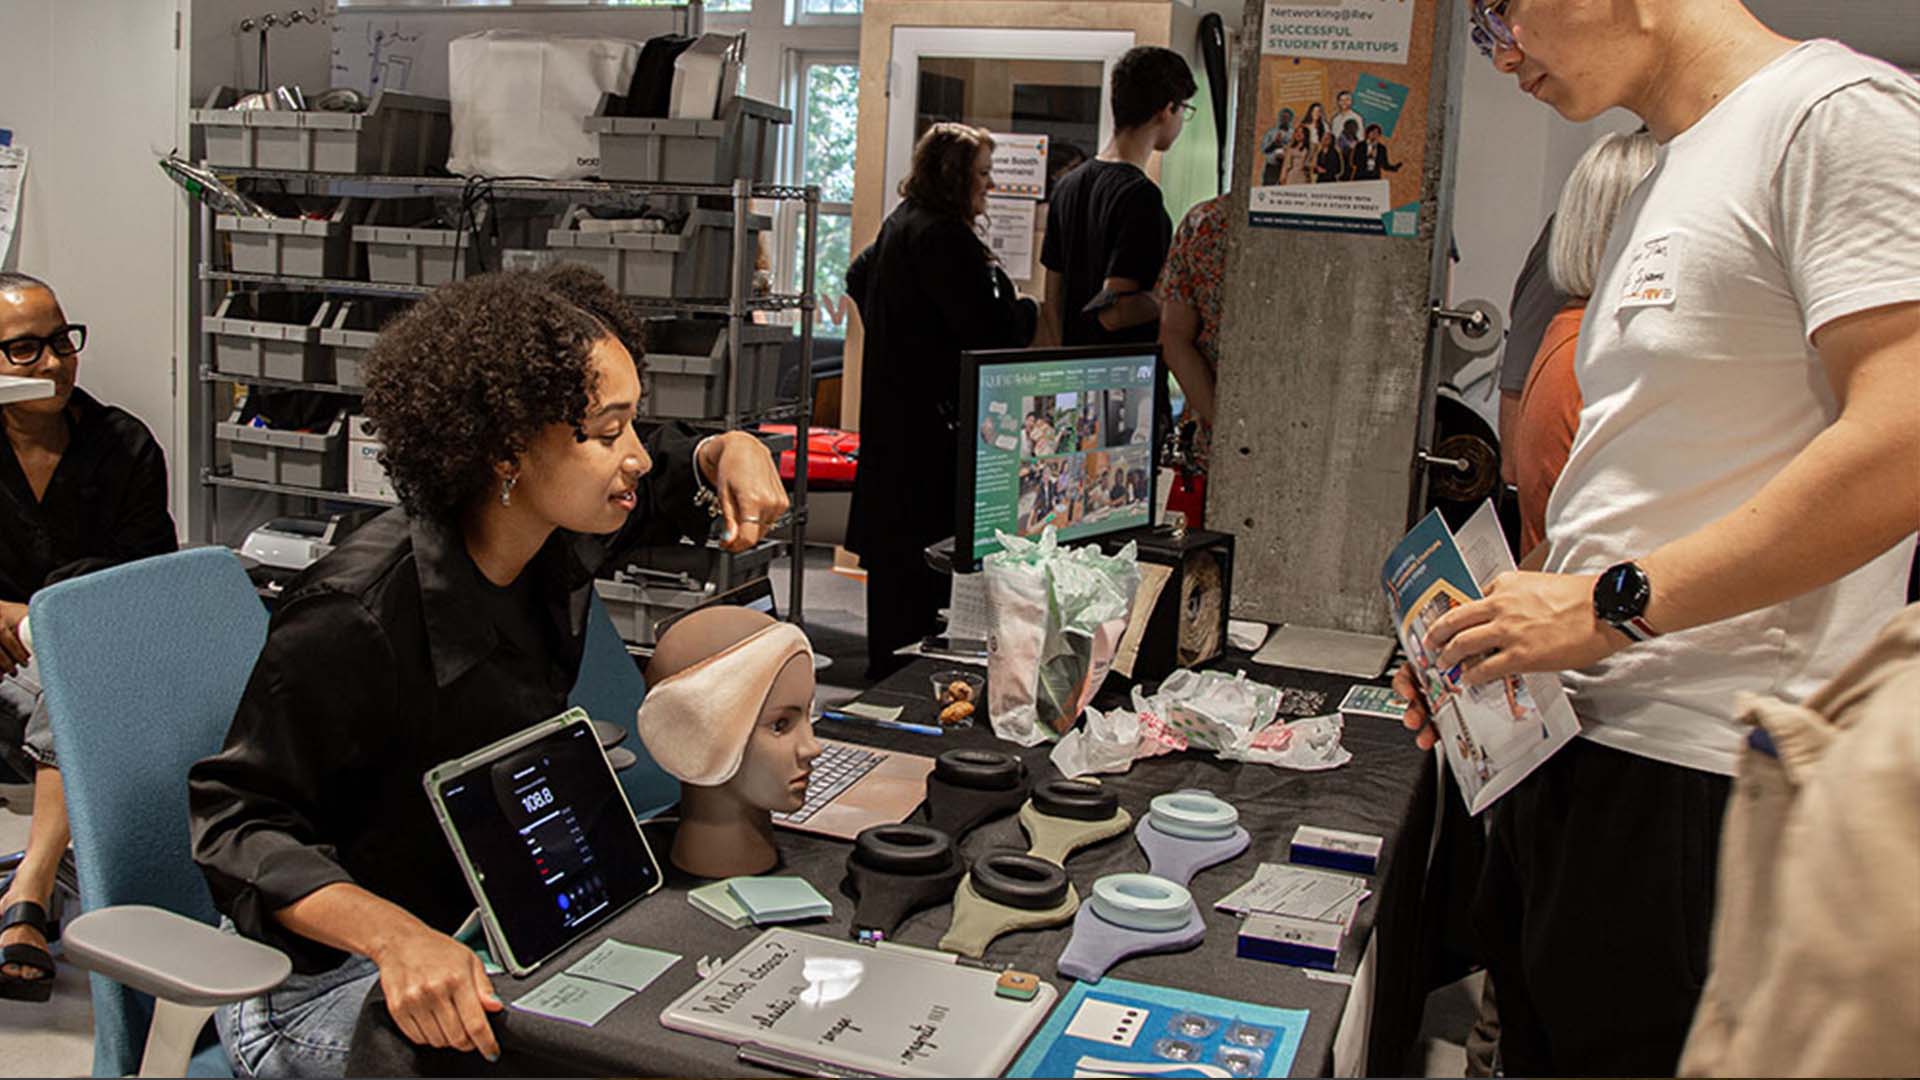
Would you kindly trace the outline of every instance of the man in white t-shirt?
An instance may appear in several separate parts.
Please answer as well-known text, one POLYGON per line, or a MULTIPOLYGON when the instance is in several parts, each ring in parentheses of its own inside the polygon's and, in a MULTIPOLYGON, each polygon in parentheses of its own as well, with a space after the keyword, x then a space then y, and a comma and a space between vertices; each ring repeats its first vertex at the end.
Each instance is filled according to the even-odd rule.
MULTIPOLYGON (((1345 134, 1347 122, 1353 122, 1356 141, 1364 135, 1367 123, 1352 107, 1352 95, 1350 91, 1342 90, 1337 93, 1335 100, 1335 111, 1329 122, 1329 129, 1336 140, 1345 134)), ((1349 147, 1342 146, 1343 151, 1349 147)))
MULTIPOLYGON (((1659 1075, 1673 1071, 1705 976, 1720 821, 1744 731, 1734 720, 1737 692, 1800 698, 1838 672, 1901 607, 1920 511, 1920 84, 1895 69, 1825 40, 1795 44, 1768 31, 1735 0, 1468 0, 1477 43, 1527 92, 1579 122, 1619 105, 1639 114, 1662 145, 1656 166, 1622 210, 1583 327, 1575 366, 1584 404, 1570 457, 1548 505, 1545 564, 1494 581, 1486 600, 1451 611, 1427 635, 1442 667, 1464 661, 1469 683, 1527 671, 1564 671, 1584 733, 1496 805, 1475 916, 1500 998, 1507 1074, 1659 1075)), ((1424 708, 1408 718, 1431 746, 1424 708)), ((1405 697, 1418 693, 1405 671, 1395 680, 1405 697)))

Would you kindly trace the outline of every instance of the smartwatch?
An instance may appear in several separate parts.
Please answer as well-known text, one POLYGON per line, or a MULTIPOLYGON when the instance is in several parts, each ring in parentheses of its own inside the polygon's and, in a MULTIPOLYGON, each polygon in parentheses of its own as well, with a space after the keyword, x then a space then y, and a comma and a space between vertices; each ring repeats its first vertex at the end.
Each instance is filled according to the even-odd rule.
POLYGON ((1596 617, 1613 626, 1635 642, 1644 642, 1658 635, 1644 617, 1651 600, 1651 585, 1645 571, 1631 561, 1613 565, 1601 574, 1594 588, 1593 604, 1596 617))

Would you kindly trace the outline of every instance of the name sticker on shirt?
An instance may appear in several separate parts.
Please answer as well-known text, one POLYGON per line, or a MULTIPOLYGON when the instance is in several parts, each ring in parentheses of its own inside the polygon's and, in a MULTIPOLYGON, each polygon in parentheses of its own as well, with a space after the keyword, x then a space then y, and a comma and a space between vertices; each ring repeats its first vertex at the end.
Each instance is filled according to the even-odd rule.
POLYGON ((1680 237, 1670 233, 1645 240, 1630 254, 1625 282, 1619 304, 1621 309, 1659 306, 1670 307, 1675 303, 1680 237))

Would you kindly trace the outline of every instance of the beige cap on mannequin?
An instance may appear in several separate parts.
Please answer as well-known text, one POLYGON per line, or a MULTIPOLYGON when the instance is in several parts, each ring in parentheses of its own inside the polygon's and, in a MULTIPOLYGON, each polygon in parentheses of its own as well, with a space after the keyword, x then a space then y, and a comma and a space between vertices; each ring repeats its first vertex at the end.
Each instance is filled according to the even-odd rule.
POLYGON ((683 780, 679 823, 670 857, 676 868, 704 878, 760 874, 777 864, 770 815, 800 808, 819 745, 812 735, 811 708, 814 690, 812 655, 801 632, 760 612, 740 607, 718 606, 694 612, 674 623, 660 639, 646 672, 650 692, 639 713, 639 733, 657 762, 683 780))

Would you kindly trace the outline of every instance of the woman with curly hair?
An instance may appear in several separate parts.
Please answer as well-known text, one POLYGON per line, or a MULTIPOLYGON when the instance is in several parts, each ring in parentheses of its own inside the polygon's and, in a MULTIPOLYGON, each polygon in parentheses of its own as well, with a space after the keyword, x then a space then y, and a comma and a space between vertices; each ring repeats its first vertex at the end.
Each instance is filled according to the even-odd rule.
POLYGON ((360 529, 288 587, 221 753, 195 764, 189 778, 194 850, 219 907, 239 932, 289 952, 296 974, 271 994, 221 1010, 216 1019, 223 1041, 243 1075, 341 1075, 360 1006, 377 979, 398 1029, 414 1043, 498 1056, 487 1014, 502 1008, 475 953, 451 937, 473 903, 420 784, 423 773, 562 711, 580 665, 593 575, 613 545, 677 534, 704 538, 711 522, 697 495, 723 510, 732 549, 753 544, 787 505, 769 452, 749 434, 729 433, 695 443, 684 429, 664 429, 643 446, 632 424, 640 401, 640 327, 626 304, 591 270, 565 266, 548 272, 486 275, 439 289, 384 329, 370 355, 366 412, 386 445, 385 462, 403 505, 360 529))
POLYGON ((982 129, 944 121, 929 128, 914 149, 911 172, 901 188, 902 201, 848 271, 846 284, 866 330, 861 377, 861 458, 852 499, 846 541, 867 570, 868 678, 880 679, 904 663, 894 651, 938 630, 938 610, 948 599, 947 581, 924 564, 924 546, 953 535, 961 350, 1022 347, 1031 343, 1039 314, 1035 302, 1019 295, 973 227, 985 210, 991 183, 992 138, 982 129))

